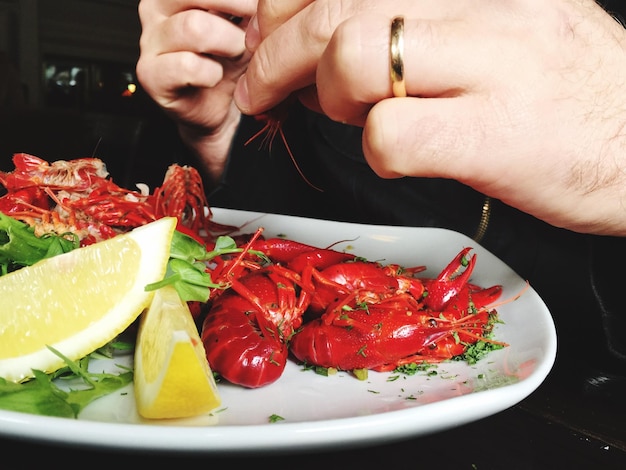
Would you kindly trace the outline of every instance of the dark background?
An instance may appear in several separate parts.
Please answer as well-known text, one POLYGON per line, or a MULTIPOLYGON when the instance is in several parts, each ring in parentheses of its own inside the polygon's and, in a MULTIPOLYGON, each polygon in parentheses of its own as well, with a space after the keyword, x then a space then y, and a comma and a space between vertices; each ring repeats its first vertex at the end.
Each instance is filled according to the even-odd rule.
MULTIPOLYGON (((135 66, 139 52, 138 43, 141 29, 137 14, 138 0, 34 0, 35 10, 27 9, 24 5, 33 4, 33 0, 0 0, 0 54, 4 52, 20 74, 25 106, 8 109, 0 103, 0 170, 13 169, 11 158, 14 153, 26 152, 50 161, 91 156, 102 158, 116 183, 128 187, 142 181, 152 187, 160 184, 169 164, 184 159, 173 124, 142 90, 135 77, 135 66), (126 92, 129 82, 137 86, 132 96, 126 92), (30 18, 35 12, 37 19, 30 18)), ((603 3, 608 10, 622 16, 626 10, 623 0, 609 0, 603 3)))

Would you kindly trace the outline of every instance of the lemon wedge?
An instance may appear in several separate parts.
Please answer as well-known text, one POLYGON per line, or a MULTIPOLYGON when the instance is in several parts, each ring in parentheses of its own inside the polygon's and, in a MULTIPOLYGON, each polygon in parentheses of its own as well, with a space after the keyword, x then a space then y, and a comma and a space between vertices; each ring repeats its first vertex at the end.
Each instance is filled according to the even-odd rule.
POLYGON ((208 413, 220 405, 221 401, 213 374, 206 358, 205 350, 187 303, 181 300, 173 286, 166 286, 156 291, 150 307, 141 316, 135 351, 134 387, 137 410, 142 417, 150 419, 184 418, 197 416, 208 413))
POLYGON ((168 263, 172 237, 176 226, 176 218, 167 217, 104 241, 44 260, 0 277, 0 376, 9 381, 21 382, 33 376, 32 369, 50 373, 65 365, 64 361, 48 349, 49 345, 71 360, 77 360, 108 343, 130 326, 150 304, 155 292, 145 292, 145 285, 162 280, 168 263))

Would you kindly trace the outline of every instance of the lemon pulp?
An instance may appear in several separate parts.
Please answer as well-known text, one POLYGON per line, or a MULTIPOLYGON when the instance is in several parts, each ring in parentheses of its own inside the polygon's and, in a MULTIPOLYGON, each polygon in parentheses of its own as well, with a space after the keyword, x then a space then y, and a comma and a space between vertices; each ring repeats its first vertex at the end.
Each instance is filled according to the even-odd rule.
POLYGON ((156 419, 185 418, 208 413, 220 405, 221 401, 213 375, 207 360, 204 348, 189 308, 171 285, 157 290, 148 310, 143 313, 141 317, 135 353, 135 369, 134 382, 135 396, 138 412, 143 418, 156 419))
POLYGON ((107 240, 47 259, 0 277, 0 377, 17 382, 32 377, 32 368, 51 373, 64 365, 64 361, 49 350, 48 346, 55 348, 71 360, 77 360, 112 340, 132 323, 150 303, 154 293, 145 291, 145 285, 161 280, 165 274, 172 237, 176 224, 176 218, 167 217, 107 240))

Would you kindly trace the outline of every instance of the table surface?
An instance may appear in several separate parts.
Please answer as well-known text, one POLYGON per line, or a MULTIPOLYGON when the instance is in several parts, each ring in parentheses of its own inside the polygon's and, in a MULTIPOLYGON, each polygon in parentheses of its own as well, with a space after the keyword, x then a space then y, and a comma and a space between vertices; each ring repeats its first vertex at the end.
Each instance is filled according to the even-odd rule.
POLYGON ((582 364, 575 358, 568 360, 558 357, 555 366, 544 383, 530 396, 514 407, 482 420, 439 433, 365 448, 353 448, 340 451, 242 456, 221 456, 120 452, 108 450, 69 447, 0 437, 0 449, 4 455, 24 456, 44 455, 47 461, 64 461, 70 468, 74 465, 88 465, 100 456, 112 465, 159 464, 245 465, 266 467, 287 465, 294 468, 341 468, 349 461, 352 468, 383 468, 391 465, 395 469, 437 468, 474 469, 569 469, 626 468, 626 375, 622 365, 606 368, 606 361, 595 361, 604 366, 603 370, 582 364))

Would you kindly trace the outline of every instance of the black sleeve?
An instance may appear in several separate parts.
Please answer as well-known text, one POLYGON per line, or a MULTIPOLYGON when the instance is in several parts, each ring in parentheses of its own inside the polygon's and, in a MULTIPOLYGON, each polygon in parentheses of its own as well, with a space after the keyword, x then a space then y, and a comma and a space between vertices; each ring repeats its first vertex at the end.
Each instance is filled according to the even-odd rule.
POLYGON ((591 285, 597 300, 600 311, 602 328, 610 354, 616 359, 626 360, 626 307, 624 301, 624 266, 626 266, 626 238, 614 237, 592 237, 591 242, 590 263, 591 285))

